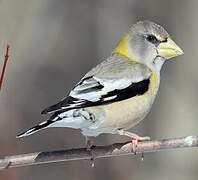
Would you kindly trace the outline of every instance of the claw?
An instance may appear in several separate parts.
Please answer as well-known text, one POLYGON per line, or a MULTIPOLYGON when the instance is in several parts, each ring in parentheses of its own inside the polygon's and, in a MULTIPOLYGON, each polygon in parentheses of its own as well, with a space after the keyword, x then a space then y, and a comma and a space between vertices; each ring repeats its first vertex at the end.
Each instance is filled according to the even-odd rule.
POLYGON ((90 160, 91 165, 92 169, 95 165, 95 161, 93 156, 90 160))
POLYGON ((144 154, 142 152, 141 157, 141 161, 144 161, 144 154))
POLYGON ((88 148, 90 149, 87 149, 89 152, 91 156, 90 161, 90 162, 92 169, 95 165, 95 160, 94 156, 92 152, 92 149, 96 147, 97 146, 92 145, 92 146, 88 148))

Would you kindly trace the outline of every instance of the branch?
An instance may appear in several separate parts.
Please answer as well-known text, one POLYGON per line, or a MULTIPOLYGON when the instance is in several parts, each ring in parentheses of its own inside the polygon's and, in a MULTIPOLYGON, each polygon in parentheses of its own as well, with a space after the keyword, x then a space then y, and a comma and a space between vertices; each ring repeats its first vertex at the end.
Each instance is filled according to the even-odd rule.
MULTIPOLYGON (((32 153, 19 155, 9 156, 2 158, 0 158, 0 170, 6 169, 12 167, 25 166, 46 163, 50 163, 54 162, 67 161, 80 160, 85 159, 90 160, 99 158, 104 157, 118 156, 125 155, 134 154, 134 152, 131 152, 132 147, 131 142, 127 142, 123 143, 118 143, 110 145, 104 146, 96 146, 89 150, 85 149, 87 148, 72 149, 53 151, 32 153)), ((187 137, 167 139, 164 139, 152 141, 146 141, 138 143, 138 145, 136 149, 136 154, 151 152, 162 151, 160 150, 170 149, 190 147, 198 147, 198 136, 187 136, 187 137)))
POLYGON ((0 85, 0 92, 1 90, 1 89, 3 81, 4 76, 7 63, 9 55, 8 54, 10 46, 8 45, 7 44, 7 49, 4 62, 3 67, 2 74, 1 72, 0 85))

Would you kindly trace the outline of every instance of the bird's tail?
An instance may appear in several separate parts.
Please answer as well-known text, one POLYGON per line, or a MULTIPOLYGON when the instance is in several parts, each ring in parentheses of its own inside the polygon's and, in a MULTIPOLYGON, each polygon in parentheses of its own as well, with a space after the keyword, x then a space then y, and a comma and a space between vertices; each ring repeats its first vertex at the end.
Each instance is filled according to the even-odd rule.
POLYGON ((28 136, 42 129, 44 129, 50 127, 54 122, 55 124, 55 122, 51 120, 46 120, 48 121, 45 121, 37 125, 22 133, 16 136, 18 138, 25 137, 23 136, 28 136))
POLYGON ((16 137, 18 138, 25 137, 23 136, 28 136, 43 129, 51 127, 67 127, 77 129, 87 126, 90 126, 88 125, 92 122, 85 120, 84 116, 87 119, 89 119, 89 114, 87 111, 80 109, 78 110, 74 110, 59 112, 53 114, 48 120, 41 123, 20 134, 16 137))

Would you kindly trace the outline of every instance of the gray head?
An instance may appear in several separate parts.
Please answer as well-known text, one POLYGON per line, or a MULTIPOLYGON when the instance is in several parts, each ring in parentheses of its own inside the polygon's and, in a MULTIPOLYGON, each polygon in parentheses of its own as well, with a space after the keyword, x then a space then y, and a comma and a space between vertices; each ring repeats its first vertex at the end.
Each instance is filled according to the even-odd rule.
MULTIPOLYGON (((183 54, 183 52, 174 42, 170 37, 166 30, 164 28, 157 24, 153 22, 149 21, 140 21, 131 27, 130 31, 128 35, 129 39, 129 50, 132 57, 138 62, 145 64, 150 67, 155 66, 157 66, 155 64, 159 61, 163 61, 163 62, 167 59, 183 54)), ((160 68, 161 70, 161 65, 160 68)))

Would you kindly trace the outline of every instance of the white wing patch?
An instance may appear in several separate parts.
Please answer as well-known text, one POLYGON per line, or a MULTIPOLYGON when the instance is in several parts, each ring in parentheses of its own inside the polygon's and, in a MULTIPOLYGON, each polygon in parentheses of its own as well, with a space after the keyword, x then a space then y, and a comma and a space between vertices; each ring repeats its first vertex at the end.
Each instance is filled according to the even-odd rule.
POLYGON ((116 98, 118 96, 116 95, 109 97, 103 99, 104 101, 108 101, 116 98))
MULTIPOLYGON (((77 85, 70 93, 70 96, 74 97, 74 98, 86 100, 93 102, 96 102, 100 100, 101 96, 103 96, 107 94, 112 91, 117 90, 125 89, 126 88, 132 84, 132 80, 128 79, 101 79, 94 77, 93 76, 89 82, 91 83, 87 83, 87 81, 87 80, 81 84, 77 85), (82 93, 79 92, 86 90, 85 89, 85 85, 87 90, 93 88, 93 91, 82 93), (104 87, 99 90, 95 89, 98 85, 102 85, 104 87)), ((112 98, 113 100, 113 97, 112 98)))

